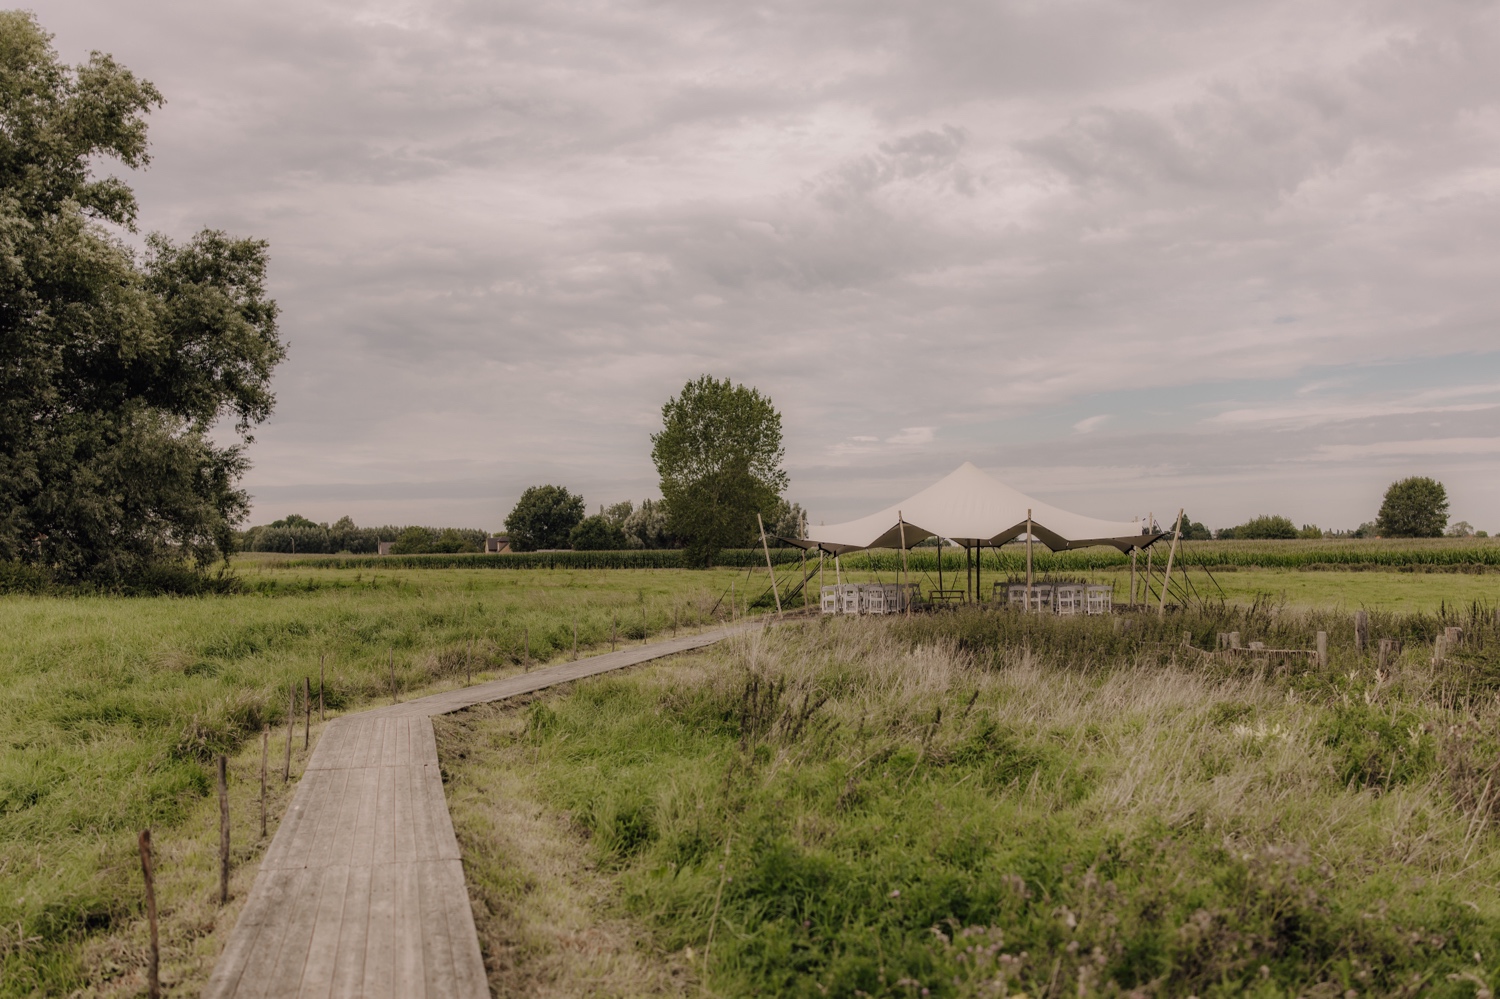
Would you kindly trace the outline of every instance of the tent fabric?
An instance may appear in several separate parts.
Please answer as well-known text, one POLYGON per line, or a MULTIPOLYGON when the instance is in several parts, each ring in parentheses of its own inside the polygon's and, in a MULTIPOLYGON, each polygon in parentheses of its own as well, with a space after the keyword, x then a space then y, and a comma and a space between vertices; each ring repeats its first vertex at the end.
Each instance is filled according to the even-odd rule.
POLYGON ((934 535, 963 545, 996 546, 1026 535, 1028 509, 1033 537, 1053 551, 1108 544, 1123 552, 1145 547, 1165 536, 1141 521, 1105 521, 1068 512, 1032 498, 996 480, 967 461, 954 472, 906 500, 859 519, 840 524, 808 528, 806 539, 783 539, 796 546, 836 554, 873 548, 908 548, 934 535))

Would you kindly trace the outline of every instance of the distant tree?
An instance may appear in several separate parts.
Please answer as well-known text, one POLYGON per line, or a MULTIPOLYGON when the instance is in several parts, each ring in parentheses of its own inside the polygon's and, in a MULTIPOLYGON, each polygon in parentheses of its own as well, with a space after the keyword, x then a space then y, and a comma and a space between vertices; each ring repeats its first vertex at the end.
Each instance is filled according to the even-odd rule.
POLYGON ((1377 532, 1377 525, 1373 522, 1363 522, 1350 533, 1350 537, 1357 538, 1372 538, 1376 536, 1377 532))
POLYGON ((1297 532, 1296 536, 1300 539, 1321 539, 1324 535, 1323 531, 1317 525, 1311 524, 1304 524, 1297 532))
POLYGON ((284 518, 271 522, 270 527, 277 528, 308 528, 327 527, 326 523, 321 525, 303 516, 293 513, 284 518))
MULTIPOLYGON (((1183 540, 1207 540, 1213 537, 1213 533, 1201 523, 1193 521, 1190 516, 1184 513, 1182 521, 1181 536, 1183 540)), ((1168 531, 1172 530, 1176 522, 1175 518, 1165 527, 1168 531)))
POLYGON ((1489 532, 1482 530, 1476 531, 1474 536, 1477 538, 1489 538, 1489 532))
POLYGON ((1233 527, 1219 528, 1214 534, 1214 537, 1221 540, 1231 540, 1235 538, 1237 530, 1233 527))
POLYGON ((62 579, 112 584, 140 577, 169 562, 203 569, 234 550, 234 529, 249 507, 240 483, 252 430, 272 412, 271 374, 286 353, 277 331, 277 305, 266 295, 267 245, 207 230, 182 243, 151 234, 137 251, 121 235, 135 231, 138 204, 125 182, 97 172, 112 161, 133 169, 148 165, 146 116, 164 100, 156 88, 100 52, 78 67, 64 65, 33 14, 6 10, 0 13, 0 474, 0 558, 42 566, 62 579))
POLYGON ((765 518, 766 534, 786 538, 801 538, 806 537, 807 517, 805 510, 797 503, 790 503, 784 499, 780 499, 770 515, 765 518))
POLYGON ((470 553, 480 551, 482 546, 470 536, 473 532, 468 532, 452 528, 446 528, 437 533, 431 544, 430 551, 434 553, 470 553))
POLYGON ((520 552, 547 549, 560 549, 568 546, 570 531, 584 519, 585 507, 581 496, 568 493, 566 488, 554 485, 532 486, 524 492, 505 522, 513 550, 520 552))
POLYGON ((569 536, 570 546, 576 550, 623 550, 628 547, 626 537, 621 527, 603 514, 587 517, 572 529, 569 536))
POLYGON ((608 506, 600 505, 600 514, 609 522, 618 526, 622 526, 634 511, 633 502, 626 500, 608 506))
POLYGON ((782 464, 781 417, 769 399, 756 390, 706 375, 685 385, 680 395, 663 405, 663 429, 652 437, 652 456, 661 477, 661 489, 669 511, 669 529, 684 543, 687 563, 708 566, 720 549, 748 545, 757 535, 755 514, 772 512, 788 482, 782 464))
POLYGON ((1379 533, 1384 537, 1440 537, 1447 523, 1449 505, 1445 489, 1440 482, 1428 477, 1410 477, 1391 484, 1385 494, 1376 522, 1379 533))
POLYGON ((669 529, 667 508, 663 500, 645 499, 625 520, 622 526, 628 546, 632 548, 657 549, 669 548, 675 546, 675 540, 669 529))
POLYGON ((1451 524, 1446 532, 1447 536, 1456 537, 1470 537, 1475 536, 1475 532, 1471 524, 1466 521, 1460 520, 1451 524))
POLYGON ((404 529, 395 540, 390 553, 400 555, 425 554, 433 551, 434 538, 432 530, 418 526, 412 526, 404 529))
POLYGON ((1277 515, 1261 515, 1250 520, 1234 529, 1234 539, 1292 539, 1297 537, 1297 528, 1288 517, 1277 515))

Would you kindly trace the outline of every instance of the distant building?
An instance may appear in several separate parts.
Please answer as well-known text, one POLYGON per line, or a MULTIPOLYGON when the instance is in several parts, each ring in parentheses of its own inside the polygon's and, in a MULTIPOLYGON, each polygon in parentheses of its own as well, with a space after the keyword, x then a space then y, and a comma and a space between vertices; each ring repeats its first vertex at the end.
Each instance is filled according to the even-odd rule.
POLYGON ((378 555, 383 556, 391 554, 394 542, 380 541, 378 543, 378 555))
POLYGON ((503 553, 508 553, 512 551, 510 541, 508 534, 491 535, 485 539, 484 552, 488 554, 503 553))

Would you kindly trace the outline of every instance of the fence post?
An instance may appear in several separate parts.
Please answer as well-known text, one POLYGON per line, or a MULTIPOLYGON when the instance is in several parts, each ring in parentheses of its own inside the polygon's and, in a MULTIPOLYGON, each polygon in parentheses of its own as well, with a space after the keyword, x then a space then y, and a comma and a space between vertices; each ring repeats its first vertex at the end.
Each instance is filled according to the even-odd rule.
POLYGON ((1241 646, 1241 634, 1237 631, 1232 631, 1228 633, 1229 648, 1234 649, 1239 649, 1241 646))
POLYGON ((289 782, 291 753, 295 714, 295 686, 294 681, 289 687, 289 702, 286 747, 283 782, 289 782))
POLYGON ((219 852, 220 856, 220 905, 227 904, 230 858, 229 804, 227 782, 227 757, 221 753, 217 759, 217 784, 220 818, 219 852))
POLYGON ((1355 643, 1356 651, 1362 655, 1366 652, 1369 642, 1369 626, 1368 613, 1362 609, 1355 613, 1355 643))
POLYGON ((1326 667, 1328 663, 1327 642, 1327 632, 1323 631, 1316 632, 1316 658, 1318 667, 1326 667))
POLYGON ((150 999, 160 999, 159 970, 159 944, 157 911, 154 890, 154 881, 151 836, 149 828, 141 831, 138 841, 143 876, 149 932, 149 946, 147 970, 148 992, 150 999))
POLYGON ((389 667, 392 704, 398 703, 396 676, 394 669, 393 647, 389 651, 389 667))
POLYGON ((263 726, 262 755, 260 774, 260 835, 262 839, 267 835, 267 773, 269 730, 269 726, 263 726))
POLYGON ((612 613, 611 640, 611 652, 615 651, 617 639, 617 615, 612 613))
POLYGON ((305 711, 304 734, 304 750, 306 751, 310 745, 311 692, 310 681, 310 677, 304 676, 304 707, 305 711))

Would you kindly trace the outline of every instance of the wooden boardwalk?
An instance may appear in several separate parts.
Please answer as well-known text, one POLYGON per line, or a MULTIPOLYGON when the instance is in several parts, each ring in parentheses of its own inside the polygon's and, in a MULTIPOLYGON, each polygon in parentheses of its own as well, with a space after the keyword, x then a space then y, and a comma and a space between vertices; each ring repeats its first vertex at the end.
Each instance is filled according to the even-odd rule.
POLYGON ((431 717, 711 645, 756 623, 639 646, 335 719, 326 726, 263 860, 244 909, 203 993, 211 999, 282 999, 288 997, 413 999, 488 996, 488 987, 456 842, 444 794, 431 717))

